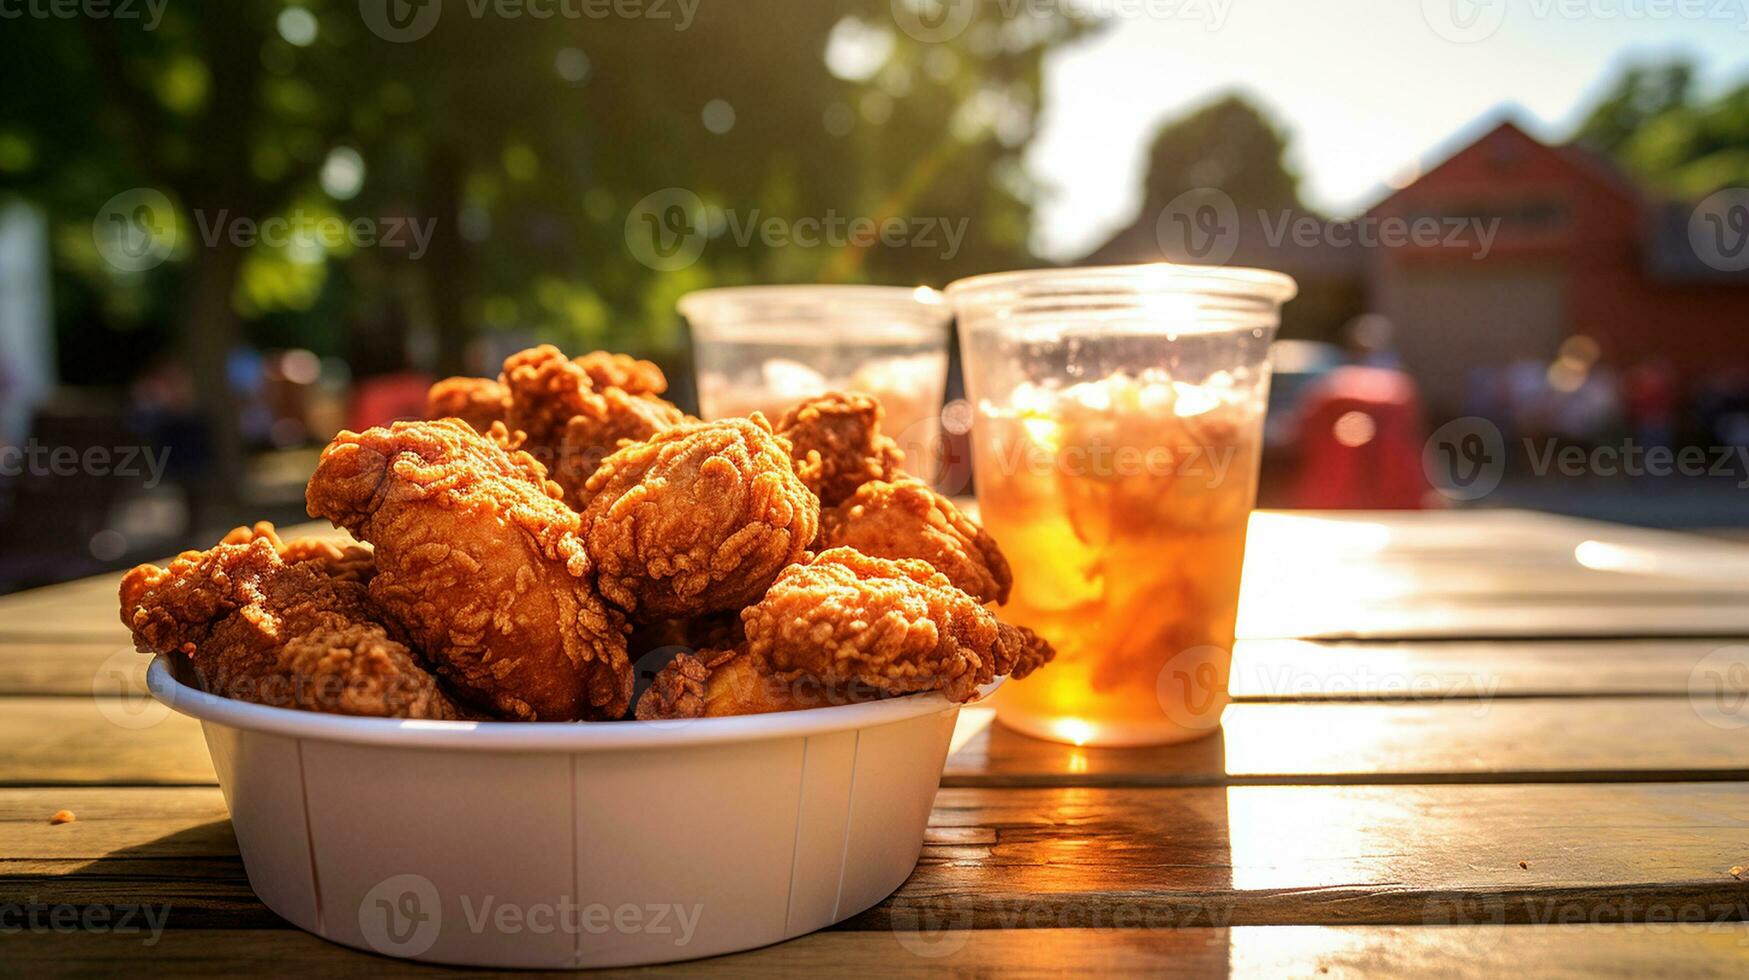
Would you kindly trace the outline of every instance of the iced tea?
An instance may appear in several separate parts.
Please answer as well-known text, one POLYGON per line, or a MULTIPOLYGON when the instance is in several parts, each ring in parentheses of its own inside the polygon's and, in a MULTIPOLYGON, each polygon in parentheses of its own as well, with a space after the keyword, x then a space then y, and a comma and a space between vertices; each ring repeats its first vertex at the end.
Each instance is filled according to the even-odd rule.
POLYGON ((980 405, 975 468, 983 521, 1017 569, 1015 589, 1003 616, 1051 639, 1059 654, 1049 670, 1000 692, 998 704, 1004 722, 1034 735, 1082 743, 1121 744, 1179 740, 1212 731, 1224 706, 1248 516, 1255 498, 1261 406, 1250 394, 1181 385, 1145 372, 1137 378, 1122 373, 1052 392, 1022 387, 1008 405, 980 405))
POLYGON ((1182 741, 1215 731, 1225 706, 1248 518, 1254 505, 1269 377, 1267 359, 1280 305, 1295 289, 1287 276, 1241 270, 1148 266, 1006 274, 963 281, 948 288, 958 313, 973 417, 973 456, 981 518, 1010 559, 1016 582, 1002 618, 1038 630, 1058 651, 1055 663, 1024 684, 1006 685, 995 697, 1000 722, 1029 734, 1078 744, 1129 745, 1182 741))

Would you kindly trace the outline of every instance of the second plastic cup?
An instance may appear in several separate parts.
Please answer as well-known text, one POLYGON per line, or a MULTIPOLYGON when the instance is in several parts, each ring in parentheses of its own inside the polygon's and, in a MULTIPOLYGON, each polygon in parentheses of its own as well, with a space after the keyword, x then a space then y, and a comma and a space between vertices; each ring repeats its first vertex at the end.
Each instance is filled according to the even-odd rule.
POLYGON ((939 459, 940 419, 947 371, 950 312, 941 294, 933 289, 850 285, 733 286, 697 291, 682 296, 677 306, 692 330, 702 416, 711 419, 762 411, 775 422, 796 401, 831 391, 859 391, 878 397, 886 411, 884 429, 905 451, 907 472, 934 483, 939 459))
POLYGON ((1008 685, 996 698, 999 721, 1030 735, 1083 745, 1141 745, 1189 740, 1216 730, 1225 706, 1248 518, 1254 505, 1269 374, 1267 355, 1282 305, 1297 291, 1291 277, 1264 271, 1166 265, 1007 272, 954 282, 946 291, 957 313, 969 396, 974 406, 973 457, 982 522, 1003 547, 1015 571, 1015 586, 1003 618, 1033 628, 1055 645, 1058 659, 1024 684, 1008 685))

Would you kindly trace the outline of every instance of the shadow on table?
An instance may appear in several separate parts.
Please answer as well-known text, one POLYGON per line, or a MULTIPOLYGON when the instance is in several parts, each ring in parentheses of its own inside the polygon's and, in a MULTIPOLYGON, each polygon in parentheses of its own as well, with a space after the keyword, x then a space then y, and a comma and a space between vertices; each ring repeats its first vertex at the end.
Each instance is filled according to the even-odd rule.
POLYGON ((16 888, 34 905, 84 909, 107 908, 116 923, 120 915, 131 912, 143 927, 146 911, 170 929, 224 928, 231 929, 293 927, 259 902, 247 879, 228 818, 190 827, 145 843, 117 849, 67 874, 25 882, 13 877, 6 882, 8 890, 16 888))

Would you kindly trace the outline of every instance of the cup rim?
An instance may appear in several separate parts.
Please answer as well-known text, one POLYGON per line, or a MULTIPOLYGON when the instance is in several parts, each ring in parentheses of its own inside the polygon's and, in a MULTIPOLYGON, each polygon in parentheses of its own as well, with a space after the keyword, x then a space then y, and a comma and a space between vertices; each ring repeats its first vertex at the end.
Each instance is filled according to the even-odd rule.
POLYGON ((858 284, 783 284, 711 287, 682 294, 675 307, 694 329, 708 329, 730 325, 756 309, 759 317, 827 319, 858 314, 896 315, 914 322, 946 329, 953 312, 943 293, 928 286, 907 287, 858 284))
POLYGON ((1068 301, 1080 296, 1092 301, 1196 293, 1263 300, 1279 306, 1298 294, 1297 281, 1283 273, 1263 269, 1156 262, 1142 264, 1076 267, 1052 267, 991 273, 963 278, 949 283, 943 292, 956 313, 971 307, 1044 301, 1068 301))

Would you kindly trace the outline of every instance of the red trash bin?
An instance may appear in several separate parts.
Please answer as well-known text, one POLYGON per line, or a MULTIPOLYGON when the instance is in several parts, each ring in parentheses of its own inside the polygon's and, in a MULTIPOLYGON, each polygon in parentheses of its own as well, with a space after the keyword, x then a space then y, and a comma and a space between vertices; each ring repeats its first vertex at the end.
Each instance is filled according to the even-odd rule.
POLYGON ((1298 430, 1300 464, 1293 497, 1294 507, 1318 509, 1420 509, 1428 506, 1431 495, 1421 462, 1426 433, 1417 387, 1407 374, 1391 369, 1351 366, 1338 368, 1316 381, 1303 398, 1298 430))
POLYGON ((358 382, 349 408, 347 426, 355 432, 375 426, 385 425, 394 420, 423 418, 426 407, 426 396, 432 380, 428 375, 412 372, 404 372, 366 378, 358 382))

